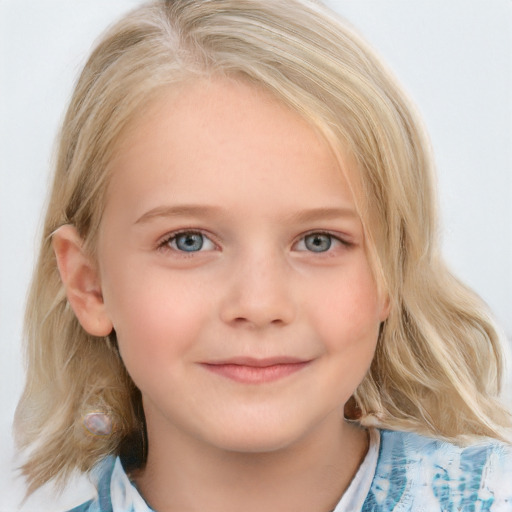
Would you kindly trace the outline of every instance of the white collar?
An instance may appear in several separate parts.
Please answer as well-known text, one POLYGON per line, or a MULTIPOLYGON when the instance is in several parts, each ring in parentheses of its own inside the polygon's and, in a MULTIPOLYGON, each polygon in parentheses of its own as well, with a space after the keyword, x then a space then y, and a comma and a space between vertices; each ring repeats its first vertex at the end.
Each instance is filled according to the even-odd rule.
POLYGON ((368 430, 369 434, 369 446, 368 451, 363 461, 347 489, 333 512, 348 512, 361 510, 364 503, 369 493, 370 489, 375 473, 377 465, 380 446, 380 430, 373 428, 368 430))

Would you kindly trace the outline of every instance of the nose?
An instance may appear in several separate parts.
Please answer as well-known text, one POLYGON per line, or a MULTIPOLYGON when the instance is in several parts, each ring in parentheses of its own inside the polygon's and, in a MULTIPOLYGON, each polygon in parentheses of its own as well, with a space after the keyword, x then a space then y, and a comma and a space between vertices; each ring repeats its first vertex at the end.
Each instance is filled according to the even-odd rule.
POLYGON ((223 322, 236 326, 260 329, 269 326, 283 326, 289 324, 294 320, 296 313, 296 303, 293 296, 291 271, 277 254, 241 258, 234 267, 229 278, 225 296, 221 304, 220 315, 223 322))

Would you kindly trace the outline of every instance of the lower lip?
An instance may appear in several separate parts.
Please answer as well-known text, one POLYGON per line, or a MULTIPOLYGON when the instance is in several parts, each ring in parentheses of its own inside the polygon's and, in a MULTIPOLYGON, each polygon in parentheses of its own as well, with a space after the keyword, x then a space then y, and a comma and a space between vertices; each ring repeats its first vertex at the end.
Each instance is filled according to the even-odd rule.
POLYGON ((310 361, 295 363, 287 363, 261 367, 231 364, 204 364, 203 366, 210 371, 219 375, 237 382, 248 384, 261 384, 276 381, 291 375, 306 367, 310 361))

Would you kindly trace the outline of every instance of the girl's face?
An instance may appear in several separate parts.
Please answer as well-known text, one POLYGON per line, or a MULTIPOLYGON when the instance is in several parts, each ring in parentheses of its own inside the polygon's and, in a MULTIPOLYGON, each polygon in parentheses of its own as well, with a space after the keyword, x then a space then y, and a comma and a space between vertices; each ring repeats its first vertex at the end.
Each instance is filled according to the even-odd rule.
POLYGON ((256 452, 286 448, 327 422, 340 422, 343 406, 365 375, 373 356, 380 324, 387 315, 386 301, 379 296, 366 255, 363 229, 348 184, 327 144, 304 120, 263 91, 244 83, 219 79, 195 82, 159 96, 130 126, 119 142, 98 243, 99 276, 105 313, 115 329, 123 361, 142 395, 150 436, 166 436, 171 432, 226 450, 256 452))

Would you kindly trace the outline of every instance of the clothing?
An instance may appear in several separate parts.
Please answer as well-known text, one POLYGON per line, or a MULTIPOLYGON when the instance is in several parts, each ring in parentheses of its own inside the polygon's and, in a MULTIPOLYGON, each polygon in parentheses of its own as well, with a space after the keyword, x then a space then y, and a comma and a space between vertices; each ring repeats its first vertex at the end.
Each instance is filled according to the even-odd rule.
MULTIPOLYGON (((451 444, 412 433, 372 429, 370 433, 370 447, 362 464, 333 512, 435 512, 512 512, 512 447, 493 440, 463 448, 451 444)), ((96 467, 98 496, 69 512, 153 512, 124 471, 119 458, 107 457, 96 467)))

